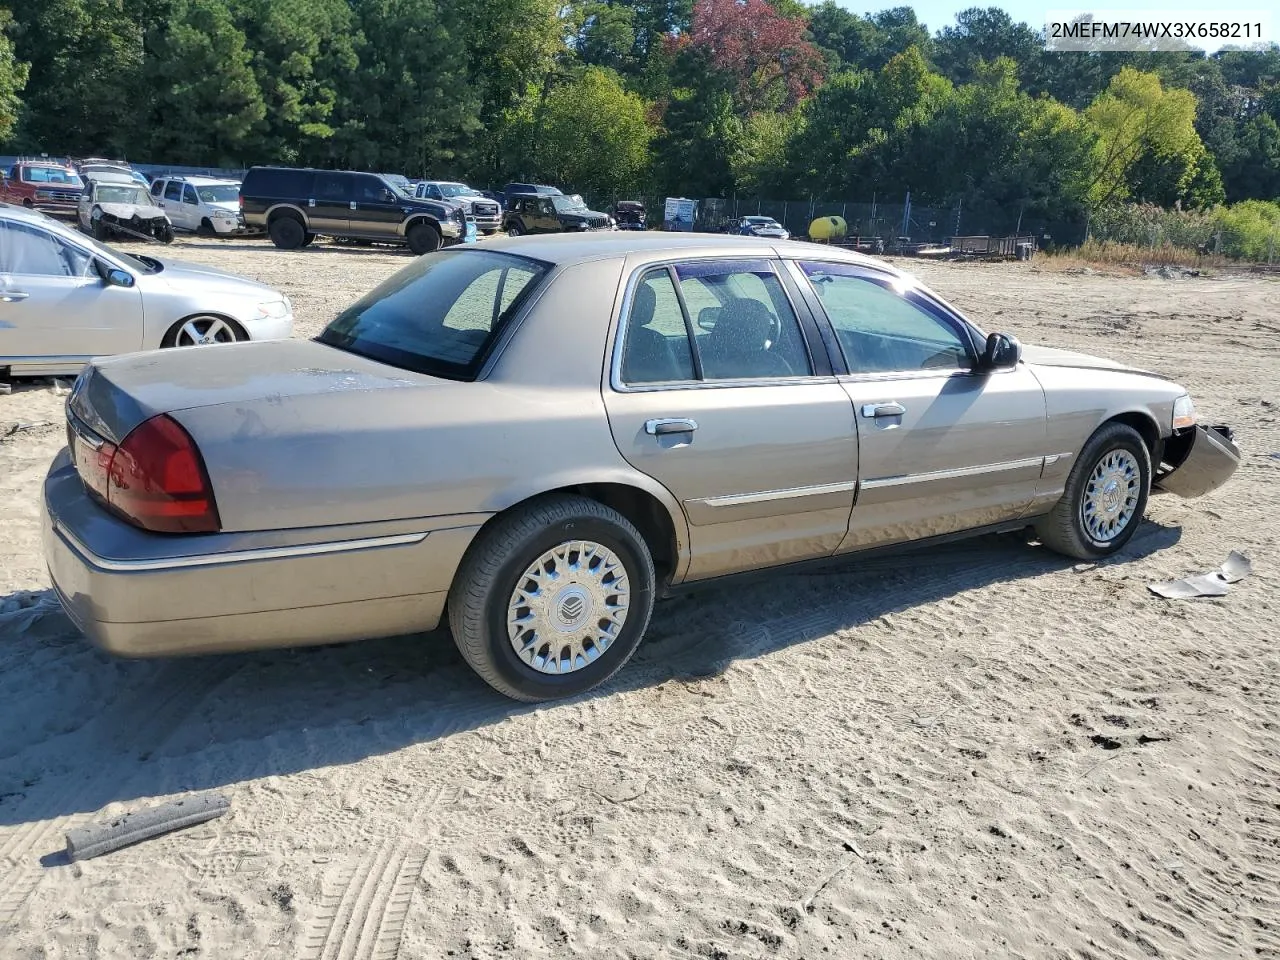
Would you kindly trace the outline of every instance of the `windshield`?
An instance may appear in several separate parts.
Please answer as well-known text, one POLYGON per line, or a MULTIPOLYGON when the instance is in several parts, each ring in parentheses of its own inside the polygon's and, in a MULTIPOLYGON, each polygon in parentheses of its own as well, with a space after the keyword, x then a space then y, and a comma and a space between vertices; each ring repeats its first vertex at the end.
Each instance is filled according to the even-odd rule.
POLYGON ((150 206, 151 202, 148 192, 139 186, 120 184, 99 184, 95 193, 96 202, 109 203, 118 203, 150 206))
POLYGON ((580 195, 573 195, 571 196, 554 196, 550 198, 555 207, 558 212, 586 212, 587 208, 585 203, 580 195))
POLYGON ((26 167, 22 172, 22 178, 25 182, 36 183, 44 183, 73 186, 78 187, 83 186, 78 176, 72 172, 64 169, 58 168, 26 167))
POLYGON ((344 311, 317 337, 318 342, 405 369, 456 380, 474 380, 493 343, 550 267, 546 264, 515 255, 479 250, 429 253, 395 274, 344 311))
POLYGON ((459 183, 442 183, 436 185, 443 196, 449 198, 466 195, 472 195, 475 193, 467 185, 459 183))
POLYGON ((238 184, 228 184, 224 185, 211 185, 201 186, 196 189, 199 197, 204 203, 233 203, 238 202, 240 189, 238 184))

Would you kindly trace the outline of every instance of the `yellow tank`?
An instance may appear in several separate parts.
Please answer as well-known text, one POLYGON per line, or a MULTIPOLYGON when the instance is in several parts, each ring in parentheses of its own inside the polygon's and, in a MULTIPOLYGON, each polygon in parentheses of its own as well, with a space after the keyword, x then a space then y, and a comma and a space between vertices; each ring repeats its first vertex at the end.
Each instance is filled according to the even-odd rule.
POLYGON ((829 242, 845 238, 847 234, 847 224, 843 217, 836 216, 816 218, 809 227, 809 236, 811 240, 829 242))

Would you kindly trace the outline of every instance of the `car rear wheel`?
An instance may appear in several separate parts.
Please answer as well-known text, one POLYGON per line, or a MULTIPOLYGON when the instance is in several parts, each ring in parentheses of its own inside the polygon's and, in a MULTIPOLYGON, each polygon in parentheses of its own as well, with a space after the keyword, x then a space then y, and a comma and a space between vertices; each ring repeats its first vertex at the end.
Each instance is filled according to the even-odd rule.
POLYGON ((243 341, 249 339, 238 326, 230 321, 214 315, 197 315, 178 322, 165 334, 161 346, 165 348, 196 346, 243 341))
POLYGON ((268 229, 269 237, 275 246, 282 249, 293 250, 304 246, 306 232, 302 223, 292 216, 282 216, 272 221, 268 229))
POLYGON ((303 248, 310 246, 315 241, 317 234, 309 232, 305 235, 302 245, 303 248))
POLYGON ((416 255, 422 255, 437 251, 441 245, 441 235, 434 227, 426 223, 418 223, 409 228, 406 238, 410 250, 416 255))
POLYGON ((655 576, 651 553, 637 529, 617 511, 582 496, 560 495, 539 499, 497 518, 471 546, 457 572, 448 600, 450 629, 464 660, 493 688, 513 699, 532 702, 575 696, 610 679, 634 653, 648 625, 655 596, 655 576))
POLYGON ((1063 496, 1054 509, 1036 524, 1037 533, 1044 544, 1055 551, 1077 559, 1095 560, 1117 552, 1129 541, 1141 523, 1149 496, 1151 473, 1150 453, 1138 432, 1124 423, 1106 423, 1087 441, 1069 475, 1063 496))

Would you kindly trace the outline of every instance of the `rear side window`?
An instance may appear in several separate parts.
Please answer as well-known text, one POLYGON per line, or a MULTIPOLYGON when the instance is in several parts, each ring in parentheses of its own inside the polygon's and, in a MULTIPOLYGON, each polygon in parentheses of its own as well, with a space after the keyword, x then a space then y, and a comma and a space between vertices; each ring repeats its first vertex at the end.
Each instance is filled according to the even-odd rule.
POLYGON ((165 181, 161 180, 157 180, 151 184, 150 191, 153 197, 161 197, 165 185, 165 181))
POLYGON ((164 194, 165 199, 177 201, 181 199, 181 195, 183 184, 177 181, 170 181, 166 186, 164 194))
POLYGON ((311 195, 311 186, 314 175, 312 171, 278 168, 255 168, 247 171, 243 185, 243 193, 248 196, 290 199, 305 199, 311 195))
POLYGON ((480 250, 429 253, 400 271, 341 313, 317 339, 322 343, 412 371, 459 380, 473 380, 502 330, 531 295, 550 268, 542 262, 508 254, 480 250))

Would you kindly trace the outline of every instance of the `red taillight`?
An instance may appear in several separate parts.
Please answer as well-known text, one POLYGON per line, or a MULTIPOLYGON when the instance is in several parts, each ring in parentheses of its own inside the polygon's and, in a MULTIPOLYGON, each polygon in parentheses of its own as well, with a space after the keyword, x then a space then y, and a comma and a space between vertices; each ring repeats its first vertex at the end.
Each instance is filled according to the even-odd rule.
MULTIPOLYGON (((106 499, 110 507, 146 530, 170 533, 218 532, 220 523, 211 487, 201 456, 192 439, 178 423, 165 414, 147 420, 131 431, 110 457, 106 480, 106 499)), ((109 444, 98 451, 99 464, 108 453, 109 444)))

